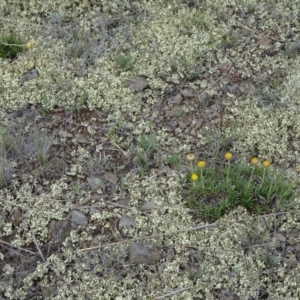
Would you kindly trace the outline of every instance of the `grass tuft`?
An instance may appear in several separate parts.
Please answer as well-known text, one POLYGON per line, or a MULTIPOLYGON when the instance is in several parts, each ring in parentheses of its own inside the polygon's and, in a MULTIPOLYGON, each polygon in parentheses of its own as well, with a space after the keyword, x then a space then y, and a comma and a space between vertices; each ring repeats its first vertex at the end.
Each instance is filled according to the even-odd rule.
POLYGON ((0 36, 0 57, 4 59, 13 59, 17 57, 18 53, 22 52, 24 49, 24 42, 11 33, 12 34, 0 36))
POLYGON ((215 221, 227 213, 233 210, 239 206, 242 206, 252 213, 257 214, 265 214, 274 211, 278 211, 287 207, 294 195, 292 186, 284 182, 282 175, 270 169, 270 161, 264 160, 260 166, 257 158, 251 158, 252 165, 236 163, 231 165, 232 154, 228 151, 225 155, 226 163, 217 166, 211 165, 208 166, 204 160, 199 161, 197 169, 187 175, 186 182, 188 191, 188 195, 186 204, 190 208, 200 217, 209 221, 215 221))

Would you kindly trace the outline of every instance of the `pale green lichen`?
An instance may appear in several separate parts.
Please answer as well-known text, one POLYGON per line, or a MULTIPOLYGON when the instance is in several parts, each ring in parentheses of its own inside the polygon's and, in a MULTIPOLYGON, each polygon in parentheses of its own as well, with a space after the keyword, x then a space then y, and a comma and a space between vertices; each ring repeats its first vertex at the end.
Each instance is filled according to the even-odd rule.
MULTIPOLYGON (((216 57, 207 52, 218 48, 223 36, 229 35, 231 27, 240 27, 239 9, 249 11, 254 7, 261 19, 267 19, 260 28, 272 32, 274 26, 284 42, 287 23, 295 29, 298 25, 298 4, 287 0, 269 4, 263 1, 210 1, 190 9, 180 1, 169 1, 132 1, 143 14, 136 24, 130 24, 132 31, 117 31, 115 37, 118 42, 103 43, 103 49, 86 77, 74 77, 74 70, 82 61, 67 56, 68 48, 65 40, 52 36, 53 26, 51 22, 59 11, 65 21, 77 22, 82 36, 96 37, 95 29, 99 21, 98 12, 90 6, 88 1, 75 2, 71 1, 25 1, 23 10, 19 4, 11 8, 11 16, 0 20, 0 26, 6 31, 14 30, 35 43, 36 47, 29 52, 21 54, 15 62, 0 60, 0 88, 2 97, 0 115, 2 120, 7 110, 12 111, 27 103, 42 103, 48 111, 56 105, 70 107, 75 105, 79 94, 88 93, 88 107, 102 110, 106 115, 105 122, 110 123, 120 120, 130 129, 135 137, 152 132, 152 123, 141 116, 141 110, 147 117, 151 110, 143 104, 155 104, 169 85, 178 84, 185 76, 202 71, 201 56, 213 63, 216 58, 221 63, 238 64, 242 78, 248 78, 253 70, 260 75, 267 69, 270 74, 281 69, 287 69, 289 73, 279 94, 282 100, 292 105, 274 109, 269 118, 264 114, 268 108, 257 107, 257 95, 249 94, 244 101, 239 101, 232 96, 232 103, 228 104, 226 121, 230 131, 236 127, 237 141, 233 147, 243 161, 247 161, 253 147, 257 147, 260 156, 271 160, 281 166, 293 168, 295 163, 299 163, 300 136, 299 99, 299 59, 295 59, 291 66, 284 51, 274 58, 266 56, 262 61, 259 55, 265 50, 262 46, 258 52, 244 50, 242 43, 234 48, 216 52, 216 57), (145 92, 143 100, 125 85, 128 78, 138 75, 147 77, 150 89, 145 92), (119 69, 114 59, 129 52, 132 57, 133 69, 125 71, 119 69), (34 66, 38 69, 40 77, 19 87, 18 78, 34 66), (227 25, 217 19, 230 8, 237 14, 229 18, 227 25), (41 23, 41 14, 49 18, 45 24, 41 23), (268 14, 267 5, 271 6, 272 18, 268 14), (178 72, 172 74, 172 68, 176 67, 178 72)), ((299 228, 299 213, 297 209, 286 215, 283 225, 273 216, 268 216, 268 225, 260 218, 255 218, 240 208, 220 220, 218 226, 200 231, 188 230, 196 224, 185 206, 182 194, 183 177, 175 173, 167 175, 163 178, 152 173, 145 179, 130 173, 125 177, 129 195, 129 209, 112 210, 100 196, 94 203, 102 208, 101 212, 92 215, 92 224, 79 233, 74 230, 64 244, 61 257, 52 254, 44 263, 39 263, 35 271, 27 275, 19 288, 13 289, 13 282, 9 282, 4 294, 11 299, 24 299, 39 279, 45 298, 58 299, 152 299, 181 288, 186 290, 173 294, 172 299, 215 299, 211 291, 217 288, 235 291, 240 298, 257 297, 258 291, 262 286, 276 299, 299 299, 300 292, 297 288, 299 264, 287 274, 281 264, 275 271, 278 284, 274 284, 272 276, 261 275, 266 268, 264 243, 274 252, 276 242, 269 235, 269 227, 276 226, 283 231, 292 227, 299 228), (130 266, 125 258, 130 240, 114 244, 106 243, 113 234, 117 237, 115 224, 124 213, 136 220, 136 228, 124 230, 127 236, 175 248, 176 254, 173 259, 156 266, 130 266), (89 264, 91 250, 79 251, 81 246, 91 240, 93 233, 98 227, 103 231, 98 236, 102 248, 95 255, 93 263, 89 264), (190 247, 206 255, 198 268, 189 263, 190 247), (153 201, 154 205, 150 215, 145 214, 141 208, 146 201, 153 201), (243 244, 249 244, 248 255, 243 252, 243 244), (259 238, 258 244, 250 244, 258 234, 259 238), (194 283, 190 274, 200 277, 194 283), (204 271, 198 275, 199 268, 204 271)), ((65 177, 51 185, 49 194, 33 198, 30 191, 35 179, 29 176, 29 184, 21 186, 16 196, 12 196, 8 191, 1 191, 1 204, 4 212, 10 213, 16 206, 26 210, 26 220, 22 222, 11 244, 18 246, 26 246, 33 242, 33 237, 42 243, 48 233, 47 226, 52 219, 64 219, 66 213, 73 209, 72 203, 63 205, 59 200, 69 190, 65 177)), ((157 147, 169 153, 188 154, 196 137, 187 136, 184 143, 177 138, 177 146, 172 145, 175 139, 163 127, 157 130, 157 147)), ((218 88, 207 79, 201 79, 187 84, 187 88, 206 90, 208 95, 220 96, 218 88)), ((101 1, 103 11, 109 16, 122 12, 130 1, 108 1, 101 1)), ((71 154, 81 162, 92 157, 84 147, 79 146, 71 154)), ((81 163, 76 163, 66 175, 84 177, 81 163)), ((197 133, 197 146, 201 148, 210 142, 204 131, 197 133)), ((1 237, 12 235, 12 222, 1 225, 1 237)), ((248 19, 245 31, 254 29, 258 20, 253 16, 248 19)), ((92 136, 96 130, 89 123, 83 123, 92 136)), ((166 154, 156 154, 155 158, 160 164, 164 161, 166 154)), ((299 182, 299 175, 290 172, 291 181, 299 182)), ((113 194, 113 202, 122 199, 125 194, 113 194)), ((183 113, 193 113, 194 109, 186 104, 183 113)), ((121 146, 128 149, 131 141, 124 139, 121 146)), ((1 1, 0 11, 6 10, 7 1, 1 1)), ((88 193, 78 203, 83 204, 90 199, 88 193)), ((280 51, 281 42, 275 41, 275 50, 280 51)), ((103 150, 103 144, 98 144, 96 152, 103 150)), ((119 17, 125 22, 129 12, 119 17)), ((206 70, 211 75, 215 71, 213 67, 206 70)), ((299 206, 299 196, 294 202, 299 206)), ((80 208, 87 214, 88 208, 80 208)))

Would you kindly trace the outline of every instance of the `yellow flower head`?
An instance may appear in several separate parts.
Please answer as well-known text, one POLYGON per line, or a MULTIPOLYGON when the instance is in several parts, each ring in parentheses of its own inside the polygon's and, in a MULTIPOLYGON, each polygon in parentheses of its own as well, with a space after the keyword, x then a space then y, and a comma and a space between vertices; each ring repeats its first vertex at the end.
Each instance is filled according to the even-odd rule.
POLYGON ((231 152, 227 152, 225 155, 225 159, 227 160, 231 160, 232 158, 232 153, 231 152))
POLYGON ((266 161, 263 161, 263 165, 266 169, 267 168, 270 166, 270 162, 268 160, 264 160, 266 161))
POLYGON ((30 41, 30 42, 27 43, 27 47, 29 50, 33 49, 35 45, 34 44, 34 43, 30 41))
POLYGON ((195 155, 191 153, 187 155, 187 160, 191 162, 192 161, 195 159, 195 155))
POLYGON ((206 164, 205 161, 201 160, 198 162, 198 167, 200 168, 204 168, 206 164))
POLYGON ((192 181, 194 181, 198 180, 198 175, 195 173, 194 172, 191 176, 192 181))
POLYGON ((259 159, 257 157, 253 157, 251 160, 251 164, 256 165, 258 163, 259 159))

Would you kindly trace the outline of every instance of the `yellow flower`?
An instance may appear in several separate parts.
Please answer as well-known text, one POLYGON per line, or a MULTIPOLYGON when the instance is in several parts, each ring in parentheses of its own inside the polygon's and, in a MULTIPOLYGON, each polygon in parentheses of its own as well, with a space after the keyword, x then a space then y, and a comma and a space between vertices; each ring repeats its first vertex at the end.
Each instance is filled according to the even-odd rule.
POLYGON ((263 165, 266 169, 267 168, 270 166, 270 162, 268 160, 264 160, 266 161, 263 161, 263 165))
POLYGON ((34 44, 34 43, 30 41, 30 42, 27 43, 27 47, 29 50, 33 49, 35 45, 34 44))
POLYGON ((257 157, 253 157, 251 160, 251 164, 256 165, 258 163, 259 159, 257 157))
POLYGON ((225 155, 225 159, 227 160, 231 160, 232 158, 232 153, 231 152, 227 152, 225 155))
POLYGON ((201 160, 198 162, 198 167, 200 168, 204 168, 206 164, 205 161, 201 160))
POLYGON ((187 155, 187 160, 191 162, 192 161, 195 159, 195 155, 191 153, 187 155))
POLYGON ((194 181, 198 180, 198 175, 195 173, 194 172, 191 176, 191 179, 194 181))

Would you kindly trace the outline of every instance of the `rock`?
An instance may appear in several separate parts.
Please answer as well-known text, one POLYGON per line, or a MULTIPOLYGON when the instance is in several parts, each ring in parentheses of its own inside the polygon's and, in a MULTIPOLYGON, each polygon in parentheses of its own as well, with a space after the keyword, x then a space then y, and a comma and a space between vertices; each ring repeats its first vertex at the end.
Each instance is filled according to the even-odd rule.
POLYGON ((82 212, 78 210, 73 210, 71 214, 71 221, 77 225, 82 225, 84 226, 88 224, 88 220, 85 214, 82 212))
POLYGON ((64 172, 67 166, 67 165, 64 160, 58 157, 54 157, 49 163, 49 170, 53 171, 56 174, 60 174, 64 172))
POLYGON ((106 172, 104 175, 104 179, 109 182, 113 184, 114 185, 116 185, 118 181, 118 178, 115 174, 111 172, 106 172))
POLYGON ((92 191, 96 191, 104 187, 104 185, 103 181, 99 178, 94 176, 91 176, 87 178, 87 181, 92 191))
POLYGON ((129 262, 132 264, 155 264, 159 259, 160 258, 159 251, 158 247, 150 243, 146 243, 136 242, 131 245, 130 246, 128 251, 129 257, 129 262))
POLYGON ((195 96, 195 94, 192 90, 186 89, 182 90, 181 89, 181 94, 186 98, 191 98, 195 96))
POLYGON ((99 214, 101 214, 101 211, 98 209, 94 207, 91 207, 90 210, 90 214, 91 216, 98 213, 99 214))
POLYGON ((25 109, 17 109, 17 110, 13 112, 8 114, 7 117, 9 119, 19 118, 23 116, 24 110, 25 109))
POLYGON ((288 268, 292 268, 296 266, 298 264, 298 260, 296 259, 285 259, 284 262, 288 268))
POLYGON ((12 222, 15 226, 19 226, 21 223, 23 219, 23 215, 21 210, 18 208, 17 207, 14 211, 12 217, 11 215, 11 220, 12 222))
POLYGON ((283 234, 275 232, 273 233, 273 237, 282 242, 285 242, 286 240, 286 238, 283 234))
POLYGON ((229 92, 230 93, 232 93, 233 89, 234 88, 230 85, 223 85, 221 88, 222 92, 225 93, 225 94, 229 92))
POLYGON ((129 87, 133 89, 134 91, 139 92, 143 91, 143 90, 148 86, 147 79, 143 77, 137 76, 138 77, 131 78, 128 82, 129 87))
POLYGON ((198 100, 200 105, 208 106, 210 97, 205 91, 204 93, 202 93, 198 96, 198 100))
POLYGON ((71 138, 74 136, 72 134, 66 131, 62 130, 61 129, 58 133, 59 136, 63 138, 71 138))
POLYGON ((71 229, 71 223, 70 221, 62 220, 52 220, 50 223, 49 228, 51 232, 53 238, 53 242, 56 243, 61 246, 65 239, 69 236, 71 229))
POLYGON ((182 102, 183 98, 181 93, 178 94, 174 96, 170 97, 167 99, 168 103, 173 104, 179 105, 182 102))
POLYGON ((124 215, 123 215, 119 221, 118 228, 120 229, 129 227, 133 226, 134 228, 136 225, 136 221, 132 218, 128 216, 124 215))
POLYGON ((203 118, 199 118, 196 123, 195 128, 196 130, 200 129, 200 128, 202 125, 204 121, 204 119, 203 118))
POLYGON ((259 45, 264 46, 268 46, 272 44, 271 38, 270 40, 268 37, 263 37, 261 38, 257 41, 258 46, 259 45))
POLYGON ((78 143, 84 143, 82 144, 88 143, 88 140, 81 134, 76 134, 75 137, 78 143))
POLYGON ((24 82, 35 79, 36 78, 39 76, 38 72, 35 68, 31 70, 27 72, 26 72, 20 76, 19 81, 19 85, 23 86, 24 82))
POLYGON ((181 129, 183 129, 187 128, 187 126, 184 122, 180 121, 179 120, 178 124, 181 129))
POLYGON ((59 220, 52 220, 49 225, 49 229, 51 233, 52 239, 49 243, 42 247, 41 249, 43 253, 44 257, 48 257, 55 253, 57 253, 62 246, 62 245, 65 240, 70 234, 72 228, 71 225, 71 221, 59 220))
POLYGON ((115 203, 121 206, 128 207, 129 201, 128 199, 122 199, 118 201, 115 203))
POLYGON ((287 240, 286 243, 290 245, 296 245, 297 243, 295 239, 293 238, 291 238, 287 240))

